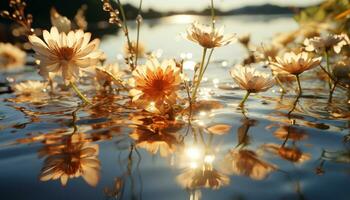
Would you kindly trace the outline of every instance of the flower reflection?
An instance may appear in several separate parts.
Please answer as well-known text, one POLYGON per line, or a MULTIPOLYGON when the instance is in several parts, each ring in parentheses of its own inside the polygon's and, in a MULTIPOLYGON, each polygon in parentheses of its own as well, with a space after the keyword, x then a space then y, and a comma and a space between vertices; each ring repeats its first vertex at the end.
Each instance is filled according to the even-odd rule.
POLYGON ((218 189, 229 184, 230 180, 228 176, 214 168, 214 162, 216 157, 213 151, 213 149, 207 146, 195 145, 197 144, 185 147, 181 155, 180 164, 185 166, 185 170, 181 174, 177 176, 177 182, 183 187, 190 190, 204 188, 218 189))
POLYGON ((144 149, 153 154, 157 154, 159 152, 162 157, 166 157, 174 153, 177 147, 181 144, 178 132, 182 127, 183 125, 181 122, 170 120, 162 117, 154 116, 149 117, 140 115, 141 116, 134 116, 132 120, 137 123, 139 123, 130 135, 131 138, 135 140, 136 146, 144 149))
POLYGON ((228 154, 224 157, 223 164, 223 168, 225 172, 229 174, 244 175, 256 180, 262 180, 266 178, 271 172, 277 169, 277 166, 276 166, 265 161, 260 159, 256 153, 254 151, 250 150, 242 149, 238 150, 232 149, 234 150, 230 150, 228 154))
POLYGON ((294 146, 292 147, 288 147, 282 146, 275 144, 265 144, 267 145, 263 145, 263 148, 268 151, 275 154, 280 156, 282 158, 291 162, 300 163, 307 161, 311 158, 311 155, 306 153, 304 153, 298 148, 294 146))
POLYGON ((206 188, 219 189, 220 187, 228 185, 230 180, 228 176, 221 173, 215 169, 214 169, 209 166, 203 166, 203 168, 191 168, 186 170, 178 176, 177 175, 177 180, 179 184, 183 187, 187 189, 193 189, 206 188))
POLYGON ((46 157, 44 161, 44 165, 41 170, 40 179, 42 181, 55 180, 60 179, 62 186, 66 185, 69 179, 77 178, 81 176, 90 186, 96 186, 99 180, 100 163, 98 157, 97 158, 99 149, 97 144, 91 144, 85 140, 84 134, 80 133, 75 133, 62 139, 61 143, 57 143, 46 146, 39 151, 40 157, 46 157))
POLYGON ((274 133, 275 137, 276 137, 282 140, 290 139, 294 141, 298 141, 307 139, 308 137, 306 131, 303 130, 299 128, 291 126, 280 126, 274 133))

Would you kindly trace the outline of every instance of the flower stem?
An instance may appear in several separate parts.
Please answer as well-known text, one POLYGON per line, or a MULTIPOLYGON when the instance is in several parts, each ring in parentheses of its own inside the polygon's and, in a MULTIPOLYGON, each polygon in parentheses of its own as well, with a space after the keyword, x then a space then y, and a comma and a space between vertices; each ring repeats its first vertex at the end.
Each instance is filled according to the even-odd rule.
MULTIPOLYGON (((331 73, 330 64, 329 55, 327 50, 325 50, 326 65, 326 67, 328 74, 333 74, 331 73)), ((332 88, 332 85, 331 80, 328 80, 328 84, 330 89, 332 88)))
POLYGON ((300 80, 299 75, 296 75, 296 79, 298 84, 298 92, 299 90, 298 96, 301 96, 302 94, 302 90, 300 80))
MULTIPOLYGON (((119 7, 119 8, 122 18, 123 23, 122 28, 126 37, 128 45, 130 52, 132 49, 132 45, 129 35, 128 27, 127 26, 127 22, 124 10, 122 5, 120 1, 121 0, 117 0, 119 7)), ((133 64, 131 64, 132 71, 134 69, 133 64)))
POLYGON ((211 11, 212 25, 213 30, 215 27, 215 13, 214 2, 215 1, 211 0, 211 11))
POLYGON ((70 85, 76 93, 83 101, 84 103, 91 104, 91 103, 81 92, 75 84, 76 83, 70 82, 70 85))
POLYGON ((239 105, 240 107, 244 107, 244 105, 250 94, 249 90, 248 92, 247 90, 246 94, 242 100, 239 105))
POLYGON ((338 81, 335 81, 330 91, 328 102, 331 103, 332 102, 333 94, 335 90, 338 83, 338 81))
POLYGON ((137 66, 138 58, 138 54, 139 42, 140 28, 141 22, 140 20, 142 19, 141 14, 142 4, 142 0, 140 0, 138 11, 138 15, 136 20, 137 24, 137 36, 136 43, 135 62, 135 66, 137 66))
POLYGON ((200 67, 197 81, 194 82, 195 86, 194 91, 193 89, 191 101, 194 101, 195 100, 198 89, 199 86, 203 75, 202 75, 204 68, 203 69, 204 65, 205 59, 206 58, 207 48, 203 48, 202 59, 200 65, 200 67))
POLYGON ((286 93, 286 90, 283 85, 279 78, 276 76, 275 79, 280 88, 281 88, 282 92, 282 93, 286 93))

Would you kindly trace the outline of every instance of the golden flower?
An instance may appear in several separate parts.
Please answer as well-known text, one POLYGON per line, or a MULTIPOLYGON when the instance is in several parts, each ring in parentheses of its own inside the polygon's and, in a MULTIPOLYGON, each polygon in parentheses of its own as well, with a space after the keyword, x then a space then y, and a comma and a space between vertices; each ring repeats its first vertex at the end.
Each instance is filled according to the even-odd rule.
POLYGON ((157 59, 151 58, 153 59, 148 60, 145 65, 137 67, 132 73, 133 77, 128 81, 132 88, 129 93, 132 97, 132 101, 149 111, 154 112, 159 112, 163 110, 166 106, 170 106, 175 104, 178 96, 177 91, 179 90, 181 82, 180 71, 176 66, 175 62, 171 60, 165 60, 160 64, 157 59))
POLYGON ((120 80, 122 79, 123 73, 119 68, 118 62, 113 64, 108 64, 110 65, 96 67, 96 79, 98 83, 102 86, 106 86, 111 84, 111 83, 115 81, 111 76, 112 75, 115 79, 120 80))
POLYGON ((17 47, 9 43, 0 43, 0 70, 4 69, 6 70, 20 67, 24 67, 26 57, 26 53, 17 47))
POLYGON ((325 37, 316 37, 305 39, 304 44, 306 47, 304 48, 308 51, 314 51, 318 53, 322 53, 326 51, 328 51, 327 52, 332 50, 332 48, 335 53, 340 53, 341 50, 343 46, 348 45, 350 44, 350 41, 348 36, 344 33, 343 34, 335 35, 330 34, 325 37))
POLYGON ((269 45, 264 45, 260 47, 257 48, 257 57, 258 61, 267 61, 274 60, 277 55, 278 55, 281 50, 281 45, 271 44, 269 45))
POLYGON ((29 80, 27 81, 21 82, 14 85, 13 88, 15 92, 15 94, 19 95, 30 96, 35 96, 46 91, 47 85, 46 83, 39 81, 33 81, 29 80))
POLYGON ((289 161, 294 162, 301 163, 306 161, 310 159, 311 158, 310 154, 304 153, 300 151, 297 147, 290 147, 280 146, 276 144, 266 144, 262 146, 264 147, 263 148, 269 151, 278 155, 282 158, 289 161))
POLYGON ((290 43, 294 41, 296 38, 297 31, 292 31, 294 32, 280 33, 273 39, 273 43, 276 44, 284 46, 286 46, 290 43))
POLYGON ((277 72, 290 74, 294 75, 298 75, 306 71, 318 66, 320 64, 322 57, 314 57, 310 54, 306 52, 303 52, 296 54, 293 52, 288 52, 284 54, 282 58, 281 58, 277 56, 275 59, 277 61, 271 61, 269 65, 273 71, 277 71, 277 72))
POLYGON ((277 167, 265 161, 259 159, 258 155, 254 152, 250 150, 246 150, 242 149, 244 150, 232 150, 224 157, 223 166, 224 170, 229 174, 233 174, 249 176, 251 178, 257 180, 261 180, 265 179, 268 175, 268 174, 277 169, 277 167))
POLYGON ((187 169, 181 174, 177 176, 177 182, 183 187, 187 189, 191 189, 206 188, 218 189, 223 186, 225 186, 229 184, 230 180, 228 176, 210 167, 208 168, 204 166, 202 167, 204 168, 191 168, 187 169))
POLYGON ((137 53, 138 57, 143 57, 145 54, 145 46, 140 42, 139 41, 138 47, 137 49, 137 45, 136 42, 131 42, 131 49, 130 51, 129 44, 127 43, 125 44, 124 49, 124 54, 127 55, 136 55, 137 53))
POLYGON ((238 41, 243 45, 247 47, 250 41, 250 34, 246 34, 244 35, 243 35, 239 37, 238 36, 238 41))
POLYGON ((189 40, 199 44, 203 47, 206 48, 212 48, 224 46, 229 44, 234 41, 234 35, 232 35, 224 36, 223 32, 224 30, 222 26, 220 29, 213 28, 210 26, 202 25, 196 22, 195 21, 187 31, 187 36, 185 37, 189 40))
POLYGON ((71 22, 67 17, 60 15, 54 7, 52 7, 50 11, 50 17, 52 26, 56 27, 57 28, 59 32, 63 32, 68 33, 71 29, 71 22))
POLYGON ((56 27, 52 27, 50 32, 44 30, 43 35, 44 41, 34 35, 29 36, 29 40, 32 45, 33 50, 36 52, 36 57, 40 62, 40 74, 47 78, 50 72, 61 72, 63 78, 65 83, 73 81, 79 77, 80 67, 87 67, 96 64, 99 60, 99 58, 102 54, 102 52, 98 51, 99 42, 98 38, 90 42, 91 34, 89 33, 85 33, 81 30, 75 31, 76 32, 71 31, 67 34, 63 32, 59 33, 56 27))
POLYGON ((69 179, 76 178, 81 176, 88 184, 92 186, 96 186, 99 180, 100 163, 98 159, 98 145, 94 144, 90 144, 82 139, 80 134, 76 133, 74 135, 70 136, 65 140, 61 143, 46 146, 39 152, 40 156, 46 156, 41 172, 40 179, 42 181, 55 180, 60 179, 62 185, 65 186, 69 179))
POLYGON ((230 72, 231 75, 234 80, 239 86, 242 89, 246 90, 250 93, 255 93, 262 92, 267 90, 273 86, 275 82, 273 78, 268 74, 256 71, 254 68, 246 66, 236 65, 230 72))

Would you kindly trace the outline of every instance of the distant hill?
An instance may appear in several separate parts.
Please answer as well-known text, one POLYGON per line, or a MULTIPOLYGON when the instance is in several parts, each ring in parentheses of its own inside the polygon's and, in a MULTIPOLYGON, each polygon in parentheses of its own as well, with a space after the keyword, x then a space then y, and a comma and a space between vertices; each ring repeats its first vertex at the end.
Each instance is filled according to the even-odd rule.
MULTIPOLYGON (((50 12, 51 7, 55 7, 62 15, 66 16, 70 19, 73 19, 76 12, 83 4, 87 5, 86 18, 89 24, 88 31, 96 33, 93 35, 101 35, 114 32, 118 29, 115 25, 108 24, 109 14, 103 11, 101 0, 25 0, 28 6, 26 10, 27 12, 32 14, 34 18, 34 22, 33 27, 39 27, 47 29, 51 26, 50 19, 50 12), (103 26, 100 25, 102 21, 103 26)), ((247 6, 227 11, 222 11, 216 8, 216 15, 220 16, 229 15, 263 15, 286 14, 292 14, 302 8, 296 8, 284 7, 268 4, 263 5, 247 6)), ((165 12, 154 10, 155 9, 142 10, 142 15, 144 19, 151 19, 174 15, 180 14, 203 15, 210 15, 212 11, 208 8, 201 11, 186 10, 184 11, 165 12)), ((0 41, 12 41, 11 31, 8 27, 12 22, 11 20, 0 18, 0 41)), ((125 4, 124 7, 127 19, 133 20, 137 17, 138 10, 133 4, 125 4)), ((8 0, 0 0, 0 10, 8 10, 8 0)), ((110 1, 113 2, 113 7, 117 9, 118 7, 114 1, 110 1)))

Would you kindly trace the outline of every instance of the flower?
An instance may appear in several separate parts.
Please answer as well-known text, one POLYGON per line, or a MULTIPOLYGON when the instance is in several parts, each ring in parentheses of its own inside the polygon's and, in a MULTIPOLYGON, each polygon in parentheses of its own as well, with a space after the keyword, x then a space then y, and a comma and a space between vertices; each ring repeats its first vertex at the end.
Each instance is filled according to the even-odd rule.
POLYGON ((201 168, 191 168, 187 169, 181 174, 177 176, 177 182, 183 187, 187 189, 191 189, 206 188, 218 189, 221 187, 229 184, 230 180, 228 176, 216 170, 211 167, 203 167, 203 169, 201 168))
POLYGON ((120 80, 123 75, 122 71, 120 71, 118 63, 113 63, 115 64, 108 64, 110 65, 96 67, 96 79, 98 83, 102 86, 106 86, 111 84, 111 83, 115 81, 114 78, 118 80, 120 80))
POLYGON ((128 56, 129 55, 136 55, 137 53, 138 57, 143 57, 145 54, 145 46, 140 42, 139 41, 138 47, 137 49, 137 45, 136 42, 131 42, 131 49, 130 51, 129 44, 127 43, 125 44, 124 49, 124 54, 128 56))
POLYGON ((46 146, 39 152, 40 156, 47 156, 44 162, 44 165, 41 170, 40 179, 42 181, 47 181, 51 179, 53 180, 60 179, 62 185, 65 186, 70 178, 76 178, 81 176, 88 184, 92 186, 96 186, 99 180, 100 163, 98 159, 98 145, 94 144, 90 144, 86 141, 84 141, 83 135, 79 133, 76 133, 73 135, 63 139, 62 143, 54 144, 46 146))
POLYGON ((258 155, 254 152, 250 150, 232 150, 224 157, 223 166, 225 170, 229 174, 233 174, 249 176, 251 178, 257 180, 261 180, 265 179, 268 175, 268 174, 277 169, 277 167, 265 161, 259 159, 258 155))
POLYGON ((175 62, 171 60, 165 60, 160 64, 157 59, 153 58, 147 61, 145 65, 137 67, 132 73, 133 77, 128 81, 132 88, 129 93, 132 97, 132 101, 141 107, 149 111, 154 112, 158 112, 163 110, 167 106, 173 105, 176 101, 178 96, 177 91, 179 90, 181 82, 180 71, 176 66, 175 62))
POLYGON ((258 61, 262 61, 273 60, 278 55, 281 50, 282 46, 277 44, 271 44, 269 45, 263 45, 257 48, 257 54, 256 52, 257 59, 258 61))
POLYGON ((246 34, 244 35, 240 35, 242 36, 238 37, 238 41, 243 45, 247 47, 248 47, 248 45, 250 41, 251 37, 250 39, 250 34, 246 34))
POLYGON ((330 34, 325 37, 316 37, 305 39, 304 44, 306 46, 305 49, 307 51, 314 51, 318 53, 321 53, 330 51, 333 49, 334 52, 338 54, 341 50, 343 46, 348 45, 350 44, 350 40, 348 36, 344 33, 343 34, 335 35, 330 34))
POLYGON ((239 85, 240 88, 246 90, 250 93, 255 93, 262 92, 267 90, 273 86, 275 82, 273 78, 268 74, 256 71, 254 68, 245 66, 237 65, 235 68, 230 71, 230 73, 235 82, 239 85))
POLYGON ((38 95, 39 93, 43 93, 46 91, 47 85, 46 83, 39 81, 33 81, 29 80, 27 81, 18 83, 13 86, 13 88, 15 92, 17 95, 32 96, 38 95))
POLYGON ((1 69, 5 69, 5 70, 14 68, 23 67, 25 63, 26 55, 26 53, 17 47, 9 43, 0 43, 0 71, 1 69))
POLYGON ((60 15, 54 7, 52 7, 50 11, 50 18, 52 26, 56 27, 57 28, 59 32, 63 32, 68 33, 71 29, 71 22, 67 17, 60 15))
POLYGON ((219 29, 213 28, 210 26, 202 25, 196 22, 195 21, 187 31, 187 36, 185 37, 189 40, 199 44, 203 47, 206 48, 212 48, 224 46, 229 44, 234 41, 234 35, 230 35, 226 36, 223 35, 223 27, 219 29))
POLYGON ((275 61, 270 61, 269 65, 273 71, 276 71, 280 73, 285 73, 294 75, 298 75, 306 71, 318 66, 320 64, 322 57, 315 57, 310 54, 306 52, 301 52, 297 54, 293 52, 288 52, 284 54, 282 58, 277 56, 276 58, 275 56, 275 61))
POLYGON ((44 30, 43 35, 44 41, 34 35, 29 36, 29 40, 32 45, 33 50, 36 52, 36 57, 40 62, 40 74, 48 79, 49 73, 56 72, 61 72, 63 78, 65 83, 72 82, 78 78, 80 72, 79 68, 94 65, 98 62, 102 52, 98 51, 99 42, 98 38, 90 42, 91 33, 85 33, 81 30, 75 31, 71 31, 67 34, 63 32, 59 33, 56 27, 52 27, 50 32, 44 30))
POLYGON ((294 41, 296 38, 297 31, 293 31, 293 32, 280 33, 275 36, 277 37, 274 37, 273 42, 274 44, 279 45, 286 46, 294 41))

